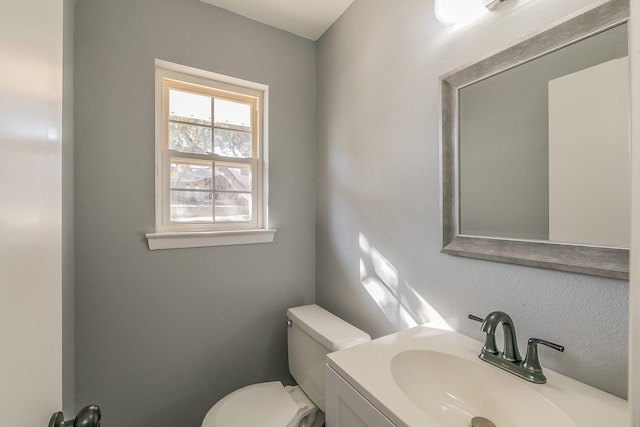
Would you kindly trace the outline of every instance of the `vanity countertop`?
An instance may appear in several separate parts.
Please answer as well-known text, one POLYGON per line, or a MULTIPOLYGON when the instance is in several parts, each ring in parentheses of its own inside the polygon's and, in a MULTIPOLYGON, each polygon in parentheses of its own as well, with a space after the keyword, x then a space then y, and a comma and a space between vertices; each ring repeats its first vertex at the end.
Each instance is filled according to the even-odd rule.
MULTIPOLYGON (((456 427, 442 423, 447 411, 459 411, 458 401, 465 405, 464 399, 445 389, 436 391, 454 403, 436 408, 437 415, 433 416, 408 396, 395 379, 391 365, 397 366, 401 358, 396 356, 409 353, 440 354, 446 361, 449 356, 469 367, 472 374, 477 371, 482 374, 480 378, 490 378, 493 384, 479 383, 472 392, 482 397, 488 396, 498 400, 509 411, 513 411, 512 418, 527 417, 527 411, 535 411, 534 406, 521 396, 535 396, 540 401, 546 402, 544 407, 561 414, 562 419, 570 420, 569 424, 547 423, 546 426, 561 427, 572 424, 579 427, 627 426, 629 418, 627 401, 548 369, 543 369, 547 379, 547 384, 534 384, 517 378, 513 375, 480 360, 477 355, 483 343, 458 333, 423 326, 419 326, 396 333, 344 350, 329 354, 327 363, 369 401, 398 426, 414 427, 437 426, 456 427), (515 386, 510 390, 505 390, 504 383, 515 386)), ((415 393, 420 393, 420 384, 417 385, 415 393)), ((460 372, 460 377, 464 380, 467 375, 460 372)), ((471 425, 467 419, 462 425, 471 425)), ((426 371, 434 366, 424 366, 426 371)), ((476 414, 468 414, 469 420, 476 414)))

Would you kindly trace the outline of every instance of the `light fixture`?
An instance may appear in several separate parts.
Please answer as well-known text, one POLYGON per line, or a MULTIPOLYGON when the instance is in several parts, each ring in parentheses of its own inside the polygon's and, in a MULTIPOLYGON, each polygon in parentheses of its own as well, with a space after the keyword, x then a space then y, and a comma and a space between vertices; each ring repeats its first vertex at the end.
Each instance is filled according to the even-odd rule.
POLYGON ((499 4, 503 3, 508 0, 435 0, 434 5, 435 15, 438 20, 445 25, 451 27, 455 25, 468 23, 479 18, 495 8, 499 4))

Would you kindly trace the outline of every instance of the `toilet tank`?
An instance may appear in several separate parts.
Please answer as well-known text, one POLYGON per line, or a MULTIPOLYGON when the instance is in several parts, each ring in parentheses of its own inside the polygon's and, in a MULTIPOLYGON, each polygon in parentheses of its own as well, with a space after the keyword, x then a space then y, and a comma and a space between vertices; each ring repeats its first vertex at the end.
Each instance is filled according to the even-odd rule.
POLYGON ((325 412, 325 356, 329 353, 347 348, 371 340, 369 335, 352 325, 316 305, 308 305, 288 309, 287 314, 289 321, 288 334, 288 347, 289 369, 292 375, 305 393, 321 410, 325 412))

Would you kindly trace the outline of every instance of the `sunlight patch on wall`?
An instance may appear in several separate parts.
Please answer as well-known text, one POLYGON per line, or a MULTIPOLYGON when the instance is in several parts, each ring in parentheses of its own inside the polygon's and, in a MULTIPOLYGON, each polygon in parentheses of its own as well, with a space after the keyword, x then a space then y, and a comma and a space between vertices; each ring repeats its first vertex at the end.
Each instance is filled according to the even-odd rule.
POLYGON ((360 258, 360 277, 362 285, 379 307, 387 319, 398 329, 405 329, 423 324, 440 329, 453 330, 450 326, 436 310, 405 281, 401 280, 397 269, 382 253, 372 246, 364 235, 360 232, 359 236, 360 258))

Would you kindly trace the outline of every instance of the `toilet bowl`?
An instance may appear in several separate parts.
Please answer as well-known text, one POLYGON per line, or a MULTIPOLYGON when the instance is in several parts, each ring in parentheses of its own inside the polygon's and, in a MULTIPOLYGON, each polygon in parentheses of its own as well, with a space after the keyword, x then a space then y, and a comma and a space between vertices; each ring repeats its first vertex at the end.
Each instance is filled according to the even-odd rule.
POLYGON ((284 386, 279 382, 268 382, 246 386, 231 393, 215 404, 207 414, 202 424, 203 427, 251 426, 274 427, 312 427, 317 416, 318 407, 302 392, 298 386, 284 386))
POLYGON ((250 385, 239 389, 229 394, 216 403, 208 412, 203 421, 202 427, 321 427, 324 422, 325 400, 324 374, 326 354, 356 345, 371 340, 370 336, 364 332, 316 305, 308 305, 287 309, 288 326, 287 330, 289 363, 289 369, 294 379, 298 382, 298 386, 286 386, 276 381, 250 385))

